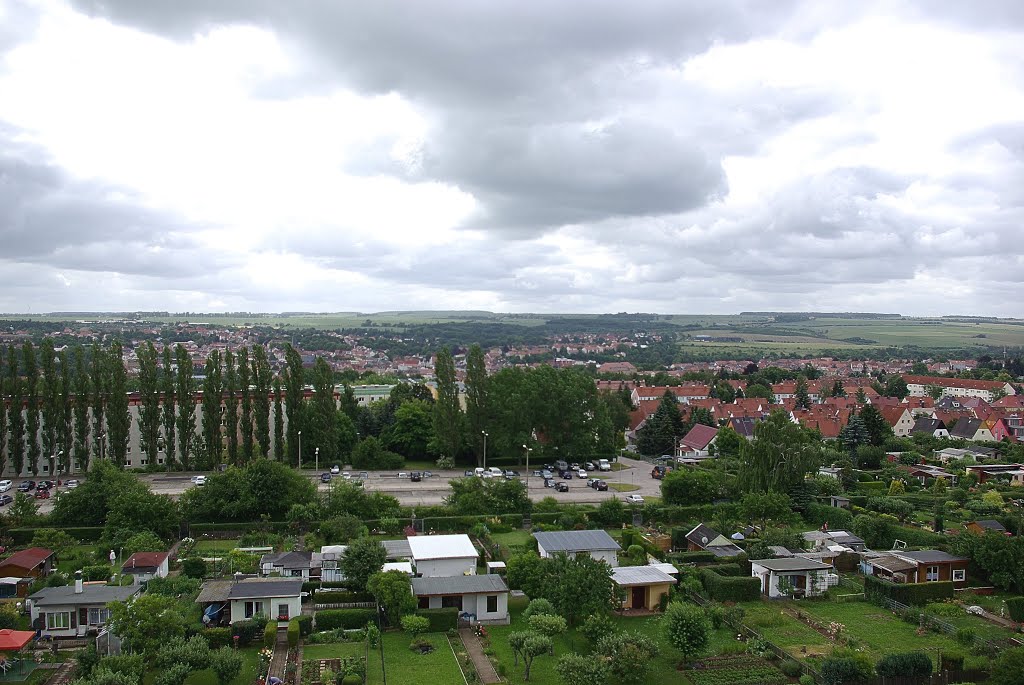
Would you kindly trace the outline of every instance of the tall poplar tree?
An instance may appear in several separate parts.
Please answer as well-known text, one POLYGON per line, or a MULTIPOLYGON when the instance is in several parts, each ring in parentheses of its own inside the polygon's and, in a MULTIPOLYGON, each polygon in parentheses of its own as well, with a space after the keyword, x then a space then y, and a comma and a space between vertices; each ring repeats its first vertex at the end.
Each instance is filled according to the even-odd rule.
POLYGON ((10 392, 6 366, 5 361, 5 349, 0 345, 0 473, 3 473, 6 467, 7 453, 8 417, 8 405, 10 392))
POLYGON ((221 463, 223 451, 223 433, 222 429, 223 409, 222 401, 223 397, 223 381, 220 350, 213 350, 207 359, 203 384, 202 409, 202 420, 206 457, 209 462, 201 467, 208 468, 221 463))
POLYGON ((258 447, 260 456, 266 458, 270 457, 271 441, 271 432, 270 428, 271 414, 271 393, 273 388, 272 375, 265 346, 258 345, 253 348, 252 361, 252 374, 254 399, 253 403, 255 430, 255 437, 258 447))
POLYGON ((39 383, 39 371, 35 349, 31 342, 25 342, 22 348, 22 361, 25 375, 26 419, 25 423, 28 469, 35 476, 39 474, 40 447, 39 440, 40 418, 39 383))
POLYGON ((47 472, 54 475, 57 471, 57 454, 60 450, 59 444, 60 426, 62 416, 60 379, 56 361, 56 355, 52 339, 44 338, 39 349, 41 375, 40 380, 41 412, 42 424, 41 428, 42 454, 48 465, 47 472))
POLYGON ((434 426, 438 449, 441 456, 457 458, 462 449, 465 421, 459 402, 454 360, 449 348, 445 347, 436 356, 435 368, 438 396, 434 408, 434 426))
POLYGON ((90 376, 87 365, 83 346, 79 345, 74 350, 74 414, 75 420, 74 443, 74 459, 80 470, 87 471, 89 467, 91 450, 89 416, 89 408, 92 398, 90 394, 90 376))
POLYGON ((108 385, 106 369, 106 361, 107 353, 99 345, 94 343, 91 352, 90 372, 92 395, 91 407, 93 420, 94 450, 93 454, 98 459, 103 459, 108 457, 106 450, 107 441, 106 412, 108 385))
POLYGON ((190 355, 183 345, 177 344, 175 351, 177 370, 175 389, 176 398, 179 406, 177 421, 178 457, 185 471, 192 468, 193 445, 195 438, 195 383, 193 371, 193 363, 190 355))
POLYGON ((25 415, 23 411, 25 402, 24 391, 24 383, 20 375, 19 358, 18 352, 13 344, 8 346, 7 361, 8 390, 10 395, 10 407, 8 411, 8 450, 14 471, 17 476, 23 475, 25 464, 25 415))
POLYGON ((478 465, 482 465, 482 433, 487 429, 488 409, 488 381, 484 354, 480 345, 474 343, 469 350, 467 358, 467 367, 465 383, 466 391, 466 421, 469 431, 469 443, 474 445, 478 465))
POLYGON ((302 456, 299 452, 300 446, 299 434, 303 427, 304 376, 301 356, 297 350, 289 344, 286 348, 285 409, 287 416, 287 445, 289 462, 298 467, 302 461, 302 456))
POLYGON ((107 409, 108 442, 111 460, 119 467, 123 468, 126 462, 129 446, 131 420, 126 370, 123 358, 122 344, 115 340, 111 345, 106 361, 109 384, 109 396, 107 409))
POLYGON ((75 370, 71 364, 69 355, 66 348, 59 353, 58 362, 60 373, 61 396, 59 400, 60 404, 60 423, 58 443, 60 450, 57 467, 59 473, 66 473, 70 472, 74 441, 74 376, 75 370))
POLYGON ((276 460, 283 462, 285 455, 284 416, 282 404, 282 392, 280 375, 274 377, 273 383, 274 401, 274 456, 276 460))
POLYGON ((176 403, 175 372, 171 346, 165 342, 162 354, 162 365, 160 379, 160 387, 162 398, 162 421, 165 456, 165 461, 168 471, 172 468, 176 460, 176 413, 175 409, 176 403))
POLYGON ((241 440, 241 456, 243 462, 248 463, 254 457, 253 430, 253 417, 252 382, 248 348, 242 347, 238 352, 237 358, 239 391, 241 396, 240 430, 241 440))
POLYGON ((334 396, 333 372, 329 365, 322 357, 318 357, 312 371, 312 381, 314 392, 311 404, 305 414, 308 418, 304 425, 308 432, 309 450, 319 449, 324 461, 333 461, 339 457, 339 435, 337 417, 338 411, 334 396))
POLYGON ((151 341, 147 341, 136 350, 139 364, 139 390, 140 400, 139 421, 140 451, 144 454, 148 464, 157 464, 160 441, 161 411, 160 402, 159 372, 156 349, 151 341))
POLYGON ((237 370, 235 364, 235 357, 231 350, 227 349, 224 356, 223 384, 225 401, 224 414, 225 435, 227 446, 227 461, 235 465, 239 464, 238 456, 239 438, 238 425, 239 421, 238 410, 238 389, 237 370))

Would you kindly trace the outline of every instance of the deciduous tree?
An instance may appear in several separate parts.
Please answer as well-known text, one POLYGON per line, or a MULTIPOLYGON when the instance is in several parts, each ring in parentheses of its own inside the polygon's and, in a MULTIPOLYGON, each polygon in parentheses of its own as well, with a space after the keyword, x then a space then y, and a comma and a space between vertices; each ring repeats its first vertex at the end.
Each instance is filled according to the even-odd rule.
POLYGON ((193 467, 193 444, 195 440, 195 385, 193 363, 190 355, 183 345, 178 344, 175 349, 177 372, 175 383, 175 390, 176 400, 179 406, 178 410, 177 423, 178 456, 184 469, 188 470, 193 467))
POLYGON ((449 349, 446 347, 437 352, 435 364, 435 376, 437 380, 437 400, 434 406, 434 430, 437 443, 437 452, 441 455, 456 458, 460 455, 463 443, 465 420, 459 401, 454 360, 449 349))
POLYGON ((339 569, 354 589, 359 590, 367 589, 367 585, 370 578, 379 572, 386 560, 386 553, 382 545, 375 539, 368 537, 364 537, 356 540, 347 548, 346 553, 338 563, 339 569))
POLYGON ((107 375, 109 382, 109 396, 107 410, 107 419, 110 459, 121 468, 125 465, 128 451, 128 443, 130 435, 131 421, 127 381, 127 374, 124 363, 122 344, 118 341, 113 341, 106 359, 107 375))
POLYGON ((666 609, 662 620, 666 637, 670 644, 681 653, 684 663, 689 663, 705 649, 709 641, 710 628, 703 610, 695 605, 676 601, 670 603, 666 609))

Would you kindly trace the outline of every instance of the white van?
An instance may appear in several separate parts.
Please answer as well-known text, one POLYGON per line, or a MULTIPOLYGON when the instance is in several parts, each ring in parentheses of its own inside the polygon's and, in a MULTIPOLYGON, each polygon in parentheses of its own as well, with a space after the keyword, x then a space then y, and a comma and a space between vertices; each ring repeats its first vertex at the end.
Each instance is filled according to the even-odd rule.
POLYGON ((598 462, 598 471, 611 471, 611 467, 610 462, 606 459, 600 459, 598 462))

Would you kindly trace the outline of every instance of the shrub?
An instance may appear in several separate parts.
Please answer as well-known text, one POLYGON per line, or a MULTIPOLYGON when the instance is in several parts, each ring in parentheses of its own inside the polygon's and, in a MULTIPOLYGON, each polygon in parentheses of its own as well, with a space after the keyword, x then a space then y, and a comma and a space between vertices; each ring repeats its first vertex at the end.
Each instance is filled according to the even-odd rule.
POLYGON ((207 569, 206 563, 203 559, 196 557, 191 557, 186 559, 182 563, 182 574, 189 577, 194 578, 201 579, 205 577, 207 569))
POLYGON ((297 647, 301 632, 300 624, 297 618, 293 618, 288 622, 287 633, 287 638, 288 646, 291 648, 297 647))
POLYGON ((964 670, 965 654, 958 652, 949 652, 943 651, 940 656, 940 660, 941 670, 959 671, 964 670))
POLYGON ((874 576, 865 576, 864 580, 865 596, 869 599, 875 599, 879 597, 885 597, 898 602, 909 605, 922 605, 932 601, 952 598, 954 594, 953 582, 947 581, 899 584, 883 580, 874 576))
POLYGON ((416 615, 408 615, 402 617, 400 621, 402 629, 411 634, 414 638, 423 633, 427 632, 430 626, 430 622, 428 618, 416 615))
POLYGON ((957 630, 955 637, 956 641, 962 645, 969 647, 975 643, 976 639, 976 634, 974 630, 969 628, 962 628, 957 630))
POLYGON ((83 567, 82 570, 83 580, 88 581, 92 581, 109 580, 112 574, 112 567, 108 565, 89 565, 83 567))
POLYGON ((808 674, 803 675, 799 676, 799 685, 816 685, 814 678, 808 674))
POLYGON ((207 641, 211 649, 216 649, 227 646, 232 646, 232 632, 230 628, 226 627, 216 627, 214 628, 207 628, 200 633, 207 641))
POLYGON ((362 628, 367 623, 377 618, 376 610, 355 608, 351 609, 321 610, 315 613, 315 622, 318 630, 325 631, 339 628, 348 629, 362 628))
POLYGON ((874 667, 866 655, 848 649, 834 650, 832 655, 821 661, 820 674, 825 685, 840 685, 851 682, 861 682, 869 680, 873 675, 874 667))
POLYGON ((695 605, 681 602, 673 602, 668 607, 662 620, 666 637, 671 645, 680 652, 684 661, 689 662, 705 648, 709 638, 709 626, 703 611, 695 605))
POLYGON ((785 675, 790 678, 795 678, 800 677, 803 669, 799 663, 791 659, 787 659, 781 664, 780 669, 783 673, 785 675))
POLYGON ((239 637, 238 643, 240 647, 246 647, 262 637, 264 629, 266 625, 266 620, 262 618, 255 618, 237 622, 231 627, 232 635, 239 637))
POLYGON ((705 612, 707 617, 710 622, 712 628, 716 630, 722 627, 725 620, 725 608, 716 602, 711 602, 705 608, 705 612))
POLYGON ((593 614, 585 619, 583 624, 580 630, 589 641, 594 646, 600 639, 615 632, 616 630, 616 624, 611 618, 604 614, 593 614))
POLYGON ((374 598, 372 594, 365 592, 358 592, 339 590, 327 590, 321 589, 314 592, 312 596, 314 604, 337 604, 352 603, 373 602, 374 598))
POLYGON ((542 598, 538 598, 530 601, 527 607, 522 613, 522 617, 526 619, 535 614, 542 614, 557 615, 557 611, 549 600, 542 598))
POLYGON ((746 652, 764 659, 772 659, 776 657, 775 653, 772 649, 769 642, 763 638, 757 637, 747 641, 746 646, 746 652))
POLYGON ((928 655, 919 651, 914 652, 894 653, 883 656, 876 665, 876 673, 882 677, 918 677, 931 675, 933 665, 928 655))
POLYGON ((964 612, 962 608, 955 604, 943 602, 934 602, 926 605, 925 612, 932 615, 948 618, 956 618, 962 616, 964 612))
POLYGON ((1016 597, 1005 600, 1010 617, 1014 622, 1024 622, 1024 597, 1016 597))
POLYGON ((268 621, 264 629, 264 646, 273 649, 276 643, 277 637, 277 623, 274 621, 268 621))
POLYGON ((313 616, 303 614, 295 618, 298 623, 300 631, 300 635, 303 637, 310 635, 312 633, 313 625, 313 616))
POLYGON ((701 569, 700 578, 705 590, 712 599, 722 602, 730 601, 736 602, 756 600, 760 597, 761 589, 761 582, 759 578, 751 577, 726 577, 707 569, 701 569))
POLYGON ((450 608, 419 610, 416 615, 427 618, 429 622, 429 632, 443 632, 458 627, 458 608, 450 608))

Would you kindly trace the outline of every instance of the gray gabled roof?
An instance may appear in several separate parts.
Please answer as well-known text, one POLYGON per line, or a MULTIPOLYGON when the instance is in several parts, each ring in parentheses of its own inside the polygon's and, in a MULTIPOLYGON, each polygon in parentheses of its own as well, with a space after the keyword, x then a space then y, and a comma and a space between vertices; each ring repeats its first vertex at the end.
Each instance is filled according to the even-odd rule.
POLYGON ((938 429, 947 427, 942 421, 938 419, 925 417, 921 417, 916 420, 911 432, 914 433, 933 433, 938 429))
POLYGON ((116 601, 124 601, 141 591, 141 586, 131 586, 85 585, 81 593, 76 593, 74 584, 69 586, 44 588, 29 597, 35 606, 78 605, 102 605, 116 601))
POLYGON ((307 569, 311 568, 312 562, 312 551, 289 551, 287 552, 266 554, 261 557, 261 565, 269 564, 287 569, 307 569))
POLYGON ((704 548, 713 540, 719 536, 719 533, 705 524, 701 523, 686 534, 685 538, 694 544, 704 548))
POLYGON ((584 530, 541 532, 533 533, 533 536, 547 552, 614 551, 620 551, 621 547, 606 531, 599 529, 595 530, 584 530))
POLYGON ((953 427, 949 429, 950 437, 953 438, 955 437, 967 439, 972 439, 982 425, 981 419, 965 417, 961 417, 953 427))
POLYGON ((385 548, 387 561, 388 560, 412 559, 412 553, 411 548, 407 539, 401 539, 399 540, 383 540, 380 544, 385 548))
POLYGON ((507 592, 508 588, 503 578, 496 574, 479 575, 412 578, 412 585, 413 593, 418 596, 439 595, 453 595, 486 593, 507 592))
POLYGON ((824 570, 833 569, 832 565, 817 561, 798 557, 790 558, 751 560, 751 564, 758 565, 774 572, 824 570))
POLYGON ((900 558, 909 559, 919 563, 965 562, 970 560, 968 558, 955 556, 940 550, 929 550, 909 551, 899 550, 891 553, 900 558))
POLYGON ((618 586, 630 586, 675 583, 675 578, 658 568, 650 566, 627 566, 612 568, 612 579, 618 586))
POLYGON ((277 579, 259 580, 255 579, 240 581, 232 585, 228 592, 227 598, 231 600, 271 598, 280 597, 295 597, 300 596, 303 582, 300 577, 299 579, 277 579))

